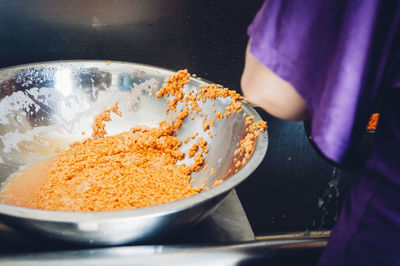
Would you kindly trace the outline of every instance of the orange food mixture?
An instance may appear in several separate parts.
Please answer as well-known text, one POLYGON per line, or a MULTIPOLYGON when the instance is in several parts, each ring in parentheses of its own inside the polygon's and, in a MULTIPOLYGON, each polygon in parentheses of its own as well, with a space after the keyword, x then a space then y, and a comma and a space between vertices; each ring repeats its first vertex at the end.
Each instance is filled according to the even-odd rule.
MULTIPOLYGON (((94 121, 92 137, 80 142, 71 143, 69 150, 62 151, 52 160, 38 191, 25 206, 39 209, 69 211, 107 211, 138 208, 161 204, 189 197, 209 188, 202 183, 197 187, 192 186, 190 182, 192 173, 208 166, 205 162, 204 155, 208 153, 207 142, 199 136, 188 152, 188 156, 193 158, 193 165, 176 164, 186 156, 179 149, 181 142, 175 135, 182 125, 183 121, 192 113, 202 116, 198 102, 212 99, 230 97, 231 102, 225 109, 225 113, 215 113, 217 120, 229 117, 232 113, 241 113, 241 102, 243 98, 237 93, 215 84, 203 85, 198 92, 191 91, 185 95, 183 88, 189 81, 190 75, 187 70, 181 70, 169 78, 163 86, 155 94, 156 98, 174 96, 168 103, 166 113, 176 110, 179 103, 185 103, 185 107, 182 111, 178 112, 175 120, 160 122, 159 126, 154 128, 135 127, 128 131, 114 136, 107 136, 104 122, 111 121, 110 116, 111 112, 121 116, 117 103, 110 109, 106 109, 96 117, 94 121)), ((252 124, 253 117, 246 117, 246 123, 247 129, 245 138, 241 142, 235 154, 237 158, 241 158, 235 166, 235 172, 246 163, 254 149, 257 136, 267 127, 263 120, 252 124)), ((202 121, 204 131, 210 130, 215 123, 213 119, 204 114, 202 121)), ((184 144, 196 138, 198 133, 186 138, 184 144)), ((217 180, 213 186, 220 184, 223 180, 217 180)), ((210 175, 214 174, 215 169, 211 168, 210 175)))
POLYGON ((159 127, 153 128, 136 127, 127 132, 116 135, 99 138, 91 138, 72 144, 69 150, 61 152, 53 161, 47 173, 47 177, 41 185, 38 195, 30 202, 28 207, 51 210, 76 211, 107 211, 137 208, 160 204, 188 197, 197 194, 201 189, 190 184, 191 173, 199 167, 203 160, 199 160, 192 165, 176 165, 177 161, 183 158, 184 154, 178 150, 180 144, 179 139, 173 136, 175 128, 173 124, 161 122, 159 127))
POLYGON ((234 173, 238 172, 239 169, 245 165, 250 158, 255 148, 255 144, 258 137, 261 133, 267 129, 267 125, 265 121, 260 121, 252 123, 254 116, 248 116, 245 120, 245 125, 247 126, 245 134, 243 138, 241 138, 240 142, 237 149, 235 150, 234 157, 234 173))
POLYGON ((379 113, 373 113, 371 116, 366 128, 367 130, 371 130, 373 131, 377 129, 377 127, 379 119, 379 113))

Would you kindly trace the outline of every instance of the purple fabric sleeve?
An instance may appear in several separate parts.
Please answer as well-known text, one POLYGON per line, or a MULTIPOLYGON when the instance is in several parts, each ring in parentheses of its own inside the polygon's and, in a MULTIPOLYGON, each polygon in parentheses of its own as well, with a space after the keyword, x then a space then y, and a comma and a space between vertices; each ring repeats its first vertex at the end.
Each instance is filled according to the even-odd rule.
POLYGON ((247 30, 250 37, 250 52, 255 58, 293 86, 306 101, 312 118, 312 138, 324 154, 333 161, 341 162, 346 155, 355 129, 363 128, 361 123, 365 123, 372 108, 377 91, 382 82, 381 75, 370 76, 371 72, 377 73, 385 70, 386 56, 391 47, 390 42, 374 43, 376 24, 381 9, 379 0, 359 1, 337 1, 323 0, 317 1, 307 0, 301 1, 293 0, 291 1, 266 1, 247 30), (380 61, 372 62, 375 57, 370 55, 379 49, 380 61))

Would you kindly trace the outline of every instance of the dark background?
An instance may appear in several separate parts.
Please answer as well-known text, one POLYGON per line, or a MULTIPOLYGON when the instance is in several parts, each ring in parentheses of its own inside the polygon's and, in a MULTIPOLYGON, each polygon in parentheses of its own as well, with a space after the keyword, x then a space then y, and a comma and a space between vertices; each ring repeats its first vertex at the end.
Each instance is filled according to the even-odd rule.
MULTIPOLYGON (((75 59, 92 59, 115 60, 148 64, 176 70, 185 68, 201 77, 239 91, 247 39, 246 30, 263 1, 258 0, 246 1, 186 1, 182 0, 114 1, 0 1, 0 67, 43 61, 75 59)), ((333 167, 321 159, 312 149, 304 132, 303 124, 299 122, 288 122, 273 118, 261 110, 258 111, 268 123, 270 140, 267 155, 258 169, 243 183, 236 189, 256 235, 282 232, 327 229, 332 227, 337 209, 353 179, 353 175, 345 172, 338 187, 339 193, 330 200, 324 213, 318 205, 318 198, 322 197, 332 176, 333 167), (320 216, 324 214, 328 214, 326 218, 320 216)))

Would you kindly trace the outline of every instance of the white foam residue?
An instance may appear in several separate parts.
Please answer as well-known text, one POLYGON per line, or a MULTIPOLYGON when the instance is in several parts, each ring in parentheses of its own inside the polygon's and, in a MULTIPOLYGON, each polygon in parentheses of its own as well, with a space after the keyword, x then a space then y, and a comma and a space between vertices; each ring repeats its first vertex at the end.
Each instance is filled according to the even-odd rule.
POLYGON ((154 84, 158 84, 157 83, 155 79, 149 79, 139 84, 135 83, 133 85, 129 94, 127 104, 129 109, 133 110, 131 111, 136 111, 141 107, 141 103, 143 96, 144 93, 148 93, 150 88, 152 89, 154 88, 154 84))
POLYGON ((79 100, 76 98, 78 97, 70 96, 68 97, 66 97, 65 101, 60 102, 60 104, 58 108, 58 113, 64 120, 68 121, 72 121, 74 117, 78 114, 79 106, 79 100))
MULTIPOLYGON (((51 102, 55 102, 59 100, 62 96, 60 92, 51 88, 44 87, 40 88, 35 87, 26 91, 26 93, 33 97, 35 100, 45 105, 50 106, 51 102)), ((34 110, 37 112, 38 110, 39 109, 34 110)), ((40 108, 39 105, 38 108, 40 108)))
POLYGON ((21 116, 17 116, 16 118, 17 122, 22 124, 23 122, 23 120, 21 116))
POLYGON ((2 112, 0 112, 0 124, 9 125, 10 121, 8 117, 11 114, 27 108, 30 106, 34 106, 38 111, 40 109, 39 105, 38 105, 23 92, 22 91, 18 91, 8 96, 4 97, 0 102, 0 110, 2 110, 2 112))
POLYGON ((0 137, 4 146, 3 151, 4 153, 8 153, 12 151, 13 149, 19 152, 20 152, 19 144, 23 141, 32 142, 36 141, 35 140, 35 136, 40 133, 42 133, 48 131, 49 127, 36 127, 32 129, 22 133, 17 129, 14 131, 7 132, 7 133, 0 137))

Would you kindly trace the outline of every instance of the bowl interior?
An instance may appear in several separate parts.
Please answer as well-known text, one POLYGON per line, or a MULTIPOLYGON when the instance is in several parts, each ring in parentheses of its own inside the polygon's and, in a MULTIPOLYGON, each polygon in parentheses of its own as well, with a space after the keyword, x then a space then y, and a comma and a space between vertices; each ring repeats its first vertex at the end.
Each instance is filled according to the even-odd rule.
MULTIPOLYGON (((119 108, 123 115, 121 117, 111 114, 112 121, 107 124, 106 129, 109 135, 120 133, 138 125, 153 127, 163 120, 176 116, 176 111, 165 115, 166 99, 151 96, 150 90, 155 92, 173 72, 158 68, 136 64, 119 62, 108 63, 104 61, 76 61, 47 63, 9 68, 0 71, 0 181, 2 185, 10 176, 21 168, 56 155, 54 147, 66 149, 71 142, 84 139, 91 135, 93 119, 106 107, 110 108, 115 102, 119 102, 119 108)), ((245 132, 245 119, 241 113, 219 121, 210 129, 213 139, 203 131, 201 117, 196 116, 194 120, 187 118, 177 135, 181 141, 196 133, 208 142, 209 153, 204 157, 210 167, 193 174, 193 184, 197 185, 202 181, 211 188, 216 180, 227 179, 234 174, 233 169, 234 152, 245 132), (215 174, 210 174, 211 167, 215 170, 215 174)), ((214 101, 199 102, 202 112, 215 119, 213 109, 223 113, 230 100, 218 98, 214 101)), ((208 82, 192 77, 191 82, 185 86, 185 90, 198 90, 201 85, 208 82)), ((261 119, 251 107, 244 105, 243 111, 257 116, 255 120, 261 119)), ((180 147, 186 153, 196 140, 192 140, 180 147)), ((179 163, 190 163, 193 159, 187 157, 179 163)), ((178 112, 184 108, 183 104, 178 106, 178 112)))

